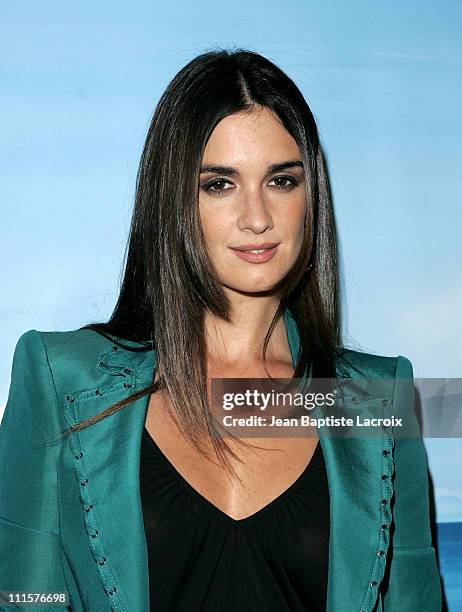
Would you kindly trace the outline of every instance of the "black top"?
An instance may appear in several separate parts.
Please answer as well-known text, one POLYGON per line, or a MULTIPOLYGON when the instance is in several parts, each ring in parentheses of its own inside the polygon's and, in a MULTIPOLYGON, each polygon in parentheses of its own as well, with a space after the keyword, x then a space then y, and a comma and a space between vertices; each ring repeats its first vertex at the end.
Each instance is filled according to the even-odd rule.
POLYGON ((329 531, 329 495, 327 478, 321 445, 318 441, 313 457, 299 478, 280 495, 260 510, 246 518, 234 520, 210 502, 191 486, 181 475, 163 453, 145 428, 142 439, 140 470, 141 497, 148 550, 150 597, 150 612, 251 612, 260 611, 283 612, 312 612, 325 611, 327 594, 329 531))

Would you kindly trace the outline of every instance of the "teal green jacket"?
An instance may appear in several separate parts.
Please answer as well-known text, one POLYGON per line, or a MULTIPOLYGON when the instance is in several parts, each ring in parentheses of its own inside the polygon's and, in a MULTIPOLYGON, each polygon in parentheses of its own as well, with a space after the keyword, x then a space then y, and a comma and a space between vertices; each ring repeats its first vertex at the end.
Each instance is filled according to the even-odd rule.
MULTIPOLYGON (((98 423, 52 445, 66 427, 92 416, 152 382, 157 360, 156 351, 134 352, 118 347, 92 330, 49 332, 30 330, 21 335, 15 347, 9 396, 0 428, 0 591, 45 592, 69 592, 72 612, 149 611, 149 582, 146 543, 140 498, 139 469, 141 439, 149 397, 145 396, 98 423)), ((327 472, 330 495, 330 532, 327 612, 441 612, 440 580, 430 534, 427 461, 422 439, 397 437, 390 426, 374 437, 331 437, 318 430, 327 472)), ((414 390, 412 365, 406 357, 389 357, 348 350, 339 364, 339 373, 354 380, 358 372, 391 381, 377 394, 351 400, 346 409, 354 411, 359 403, 413 418, 414 390)), ((297 325, 286 310, 284 318, 294 365, 300 349, 297 325)), ((69 607, 28 607, 28 610, 62 611, 69 607)))

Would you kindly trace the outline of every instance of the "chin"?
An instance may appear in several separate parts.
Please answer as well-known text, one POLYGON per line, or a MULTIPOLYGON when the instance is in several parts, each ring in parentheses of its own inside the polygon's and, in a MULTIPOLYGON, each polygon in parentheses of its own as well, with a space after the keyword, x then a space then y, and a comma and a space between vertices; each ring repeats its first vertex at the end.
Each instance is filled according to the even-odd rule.
POLYGON ((226 287, 234 291, 246 294, 258 294, 264 292, 268 292, 272 290, 276 283, 278 283, 282 277, 280 274, 274 274, 262 276, 260 274, 256 277, 252 278, 252 275, 249 274, 245 280, 241 278, 236 280, 226 279, 223 284, 226 287))

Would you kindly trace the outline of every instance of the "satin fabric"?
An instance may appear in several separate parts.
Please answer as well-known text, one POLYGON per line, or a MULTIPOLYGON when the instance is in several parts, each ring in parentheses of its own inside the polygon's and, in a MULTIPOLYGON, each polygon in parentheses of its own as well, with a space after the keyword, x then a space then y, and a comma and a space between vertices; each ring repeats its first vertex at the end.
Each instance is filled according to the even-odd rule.
MULTIPOLYGON (((116 413, 60 442, 60 434, 67 426, 90 417, 152 382, 157 360, 155 350, 142 353, 114 348, 111 342, 90 329, 55 332, 29 330, 20 337, 15 348, 9 396, 0 430, 0 591, 69 592, 73 612, 103 612, 107 610, 130 612, 149 612, 149 585, 147 551, 140 498, 139 471, 141 441, 149 398, 144 397, 116 413)), ((330 498, 330 532, 327 612, 439 612, 441 608, 441 588, 430 530, 427 461, 421 438, 398 438, 390 426, 373 438, 336 438, 319 432, 328 477, 330 498)), ((384 411, 415 420, 412 364, 405 356, 387 357, 348 349, 338 362, 338 373, 355 381, 363 376, 384 379, 379 392, 359 400, 363 411, 384 405, 384 411)), ((289 310, 283 312, 292 359, 295 364, 300 346, 297 326, 289 310)), ((357 398, 349 397, 344 409, 352 414, 358 409, 357 398)), ((27 610, 47 610, 34 605, 27 610)), ((53 607, 56 612, 67 608, 53 607)))

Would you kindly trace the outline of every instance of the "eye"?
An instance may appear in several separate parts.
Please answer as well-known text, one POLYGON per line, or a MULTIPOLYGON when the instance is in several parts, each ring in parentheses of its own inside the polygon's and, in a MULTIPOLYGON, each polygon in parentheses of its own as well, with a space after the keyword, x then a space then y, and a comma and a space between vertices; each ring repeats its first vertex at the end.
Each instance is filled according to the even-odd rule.
POLYGON ((283 182, 288 181, 288 185, 287 182, 282 184, 278 183, 277 188, 283 191, 288 191, 294 188, 298 185, 298 181, 292 177, 288 176, 277 176, 279 177, 274 177, 271 182, 276 181, 281 181, 283 182))
POLYGON ((220 186, 227 184, 231 185, 231 182, 221 178, 210 182, 203 186, 204 191, 212 195, 216 195, 220 196, 227 190, 220 186))
MULTIPOLYGON (((232 183, 224 178, 218 178, 204 185, 203 190, 207 193, 214 196, 221 196, 228 190, 233 188, 232 183), (230 185, 232 187, 224 188, 225 185, 230 185)), ((297 187, 299 182, 293 177, 289 176, 276 176, 269 183, 276 182, 276 188, 281 191, 289 191, 297 187)))

